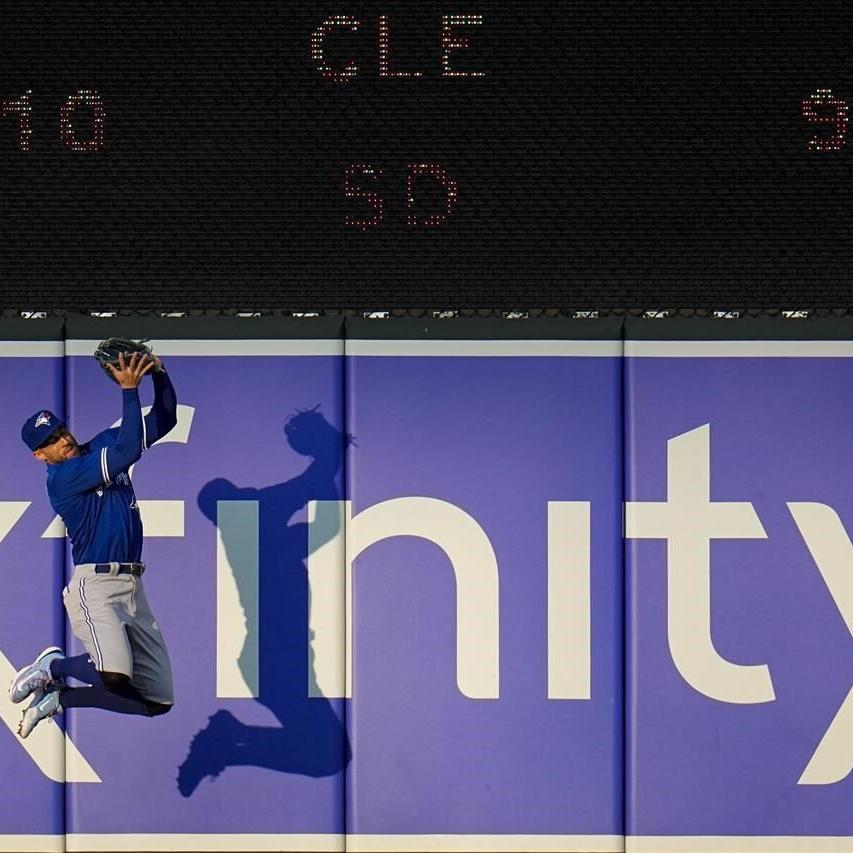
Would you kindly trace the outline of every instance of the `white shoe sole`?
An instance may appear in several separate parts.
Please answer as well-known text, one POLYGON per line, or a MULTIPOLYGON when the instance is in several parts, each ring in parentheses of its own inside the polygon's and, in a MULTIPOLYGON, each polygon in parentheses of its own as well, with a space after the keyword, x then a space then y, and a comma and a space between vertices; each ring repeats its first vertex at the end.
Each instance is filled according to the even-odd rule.
POLYGON ((26 721, 29 710, 42 701, 47 694, 44 692, 37 692, 33 701, 24 713, 18 727, 17 734, 23 739, 27 738, 38 725, 40 723, 45 720, 51 721, 60 710, 55 710, 35 719, 25 733, 23 729, 26 721))
POLYGON ((9 688, 9 697, 12 702, 19 703, 29 697, 25 696, 18 700, 13 699, 12 696, 16 682, 24 672, 37 664, 47 655, 54 652, 64 653, 62 649, 56 646, 52 646, 44 649, 33 662, 19 669, 13 679, 9 688))

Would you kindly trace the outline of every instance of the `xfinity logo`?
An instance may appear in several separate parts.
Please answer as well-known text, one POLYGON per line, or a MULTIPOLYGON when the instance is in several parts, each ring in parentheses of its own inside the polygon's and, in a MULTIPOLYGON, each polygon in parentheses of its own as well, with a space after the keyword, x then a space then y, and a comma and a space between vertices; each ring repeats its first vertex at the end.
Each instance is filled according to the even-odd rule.
MULTIPOLYGON (((472 515, 448 501, 425 496, 403 496, 375 504, 354 515, 349 501, 310 501, 308 551, 309 623, 306 627, 313 656, 306 688, 307 696, 348 697, 352 696, 352 572, 355 559, 374 544, 396 536, 415 536, 435 543, 446 553, 456 581, 456 682, 461 693, 474 700, 500 699, 500 576, 498 560, 488 534, 472 515)), ((720 656, 712 639, 710 542, 715 539, 764 539, 767 534, 751 501, 721 502, 710 500, 710 425, 704 425, 667 440, 667 498, 663 501, 630 501, 625 503, 625 537, 667 541, 667 639, 674 668, 689 686, 713 701, 746 705, 773 702, 776 697, 769 665, 744 665, 720 656)), ((548 700, 591 700, 590 501, 548 501, 545 507, 547 547, 547 640, 548 700)), ((219 501, 215 550, 217 597, 216 695, 223 698, 256 697, 259 691, 256 642, 246 630, 258 608, 259 544, 259 508, 256 500, 219 501)), ((833 507, 819 503, 787 502, 789 512, 849 631, 853 636, 853 545, 833 507)), ((825 785, 844 780, 853 769, 853 688, 828 726, 797 782, 802 785, 825 785)), ((28 508, 28 502, 0 502, 0 542, 28 508)), ((183 535, 183 501, 169 502, 170 516, 180 503, 180 532, 165 518, 161 535, 183 535)), ((16 723, 19 709, 8 706, 1 715, 10 728, 16 723)), ((47 774, 29 739, 19 742, 47 774)), ((16 669, 0 652, 0 675, 16 669)), ((87 765, 77 781, 98 779, 87 765)))

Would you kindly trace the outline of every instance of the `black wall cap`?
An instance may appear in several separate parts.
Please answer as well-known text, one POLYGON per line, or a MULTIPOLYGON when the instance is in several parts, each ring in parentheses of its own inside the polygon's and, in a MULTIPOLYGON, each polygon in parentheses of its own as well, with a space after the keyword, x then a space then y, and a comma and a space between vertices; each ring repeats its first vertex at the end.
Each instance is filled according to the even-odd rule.
POLYGON ((625 339, 641 341, 730 341, 790 340, 794 341, 825 340, 853 340, 853 325, 849 320, 832 318, 820 319, 801 319, 769 318, 744 321, 740 320, 712 319, 648 319, 628 318, 625 322, 625 339))
POLYGON ((88 340, 103 339, 111 336, 133 338, 199 340, 211 339, 234 340, 316 340, 339 339, 343 334, 343 317, 300 318, 284 317, 254 317, 250 318, 230 317, 119 317, 99 318, 86 315, 70 315, 66 318, 65 335, 67 339, 88 340))
POLYGON ((51 341, 64 339, 64 328, 62 318, 29 319, 17 318, 0 319, 0 340, 9 341, 51 341))

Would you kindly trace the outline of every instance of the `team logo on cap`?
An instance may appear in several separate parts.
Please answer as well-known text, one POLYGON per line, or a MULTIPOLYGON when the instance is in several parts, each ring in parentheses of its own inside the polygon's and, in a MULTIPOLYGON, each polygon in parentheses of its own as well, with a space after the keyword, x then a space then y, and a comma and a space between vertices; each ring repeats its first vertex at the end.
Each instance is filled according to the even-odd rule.
POLYGON ((50 425, 50 415, 45 412, 41 412, 38 416, 35 422, 35 428, 44 425, 50 425))

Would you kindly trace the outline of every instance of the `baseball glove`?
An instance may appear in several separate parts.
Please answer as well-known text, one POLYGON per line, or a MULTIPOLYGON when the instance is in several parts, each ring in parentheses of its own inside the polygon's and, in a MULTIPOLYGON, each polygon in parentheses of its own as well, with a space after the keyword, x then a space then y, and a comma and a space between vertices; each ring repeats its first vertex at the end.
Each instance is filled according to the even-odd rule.
POLYGON ((104 371, 113 381, 117 381, 108 366, 109 364, 118 370, 119 364, 119 354, 124 353, 126 363, 135 352, 153 358, 152 350, 146 345, 145 340, 136 341, 119 337, 111 337, 100 342, 93 355, 104 371))

